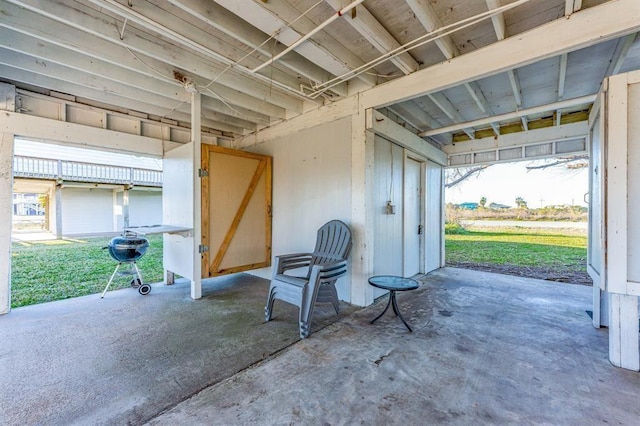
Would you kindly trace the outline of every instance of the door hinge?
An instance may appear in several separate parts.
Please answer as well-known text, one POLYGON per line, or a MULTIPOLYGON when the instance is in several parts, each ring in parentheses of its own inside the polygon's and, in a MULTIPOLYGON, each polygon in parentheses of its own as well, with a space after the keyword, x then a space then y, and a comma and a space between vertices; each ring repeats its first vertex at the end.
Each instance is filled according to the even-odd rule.
POLYGON ((209 251, 209 247, 206 245, 199 245, 198 248, 198 252, 201 254, 209 251))
POLYGON ((199 169, 198 170, 198 177, 202 178, 203 177, 207 177, 209 176, 209 172, 207 170, 199 169))

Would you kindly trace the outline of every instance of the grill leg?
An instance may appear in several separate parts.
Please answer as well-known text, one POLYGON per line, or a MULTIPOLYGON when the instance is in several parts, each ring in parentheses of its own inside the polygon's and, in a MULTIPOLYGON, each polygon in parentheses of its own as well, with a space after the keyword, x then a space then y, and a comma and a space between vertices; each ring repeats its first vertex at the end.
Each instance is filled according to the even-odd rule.
POLYGON ((133 262, 133 265, 135 269, 138 279, 139 277, 140 283, 142 285, 144 284, 142 276, 136 262, 133 262))
MULTIPOLYGON (((119 262, 115 269, 101 295, 101 298, 104 298, 105 294, 107 291, 112 281, 118 270, 121 265, 119 262)), ((137 270, 137 267, 136 268, 137 270)))

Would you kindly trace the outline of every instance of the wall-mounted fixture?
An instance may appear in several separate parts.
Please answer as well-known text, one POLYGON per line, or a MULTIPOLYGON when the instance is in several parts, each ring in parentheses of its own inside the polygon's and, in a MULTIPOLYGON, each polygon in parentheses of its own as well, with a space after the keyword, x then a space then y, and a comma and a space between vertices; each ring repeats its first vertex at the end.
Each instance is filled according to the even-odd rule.
POLYGON ((387 201, 386 208, 386 214, 389 214, 394 215, 396 212, 396 207, 391 201, 387 201))

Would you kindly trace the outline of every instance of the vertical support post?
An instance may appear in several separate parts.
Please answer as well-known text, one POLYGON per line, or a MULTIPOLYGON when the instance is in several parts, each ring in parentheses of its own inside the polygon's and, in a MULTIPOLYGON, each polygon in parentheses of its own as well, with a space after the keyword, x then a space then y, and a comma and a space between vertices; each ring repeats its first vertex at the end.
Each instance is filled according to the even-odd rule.
POLYGON ((610 321, 609 330, 609 359, 613 365, 627 369, 636 371, 640 370, 639 334, 638 319, 638 296, 617 294, 611 293, 609 296, 609 317, 610 321))
POLYGON ((13 194, 13 153, 14 135, 7 133, 0 133, 0 315, 8 313, 11 308, 11 239, 13 204, 12 200, 13 194))
POLYGON ((368 279, 373 270, 373 216, 371 211, 373 204, 373 195, 370 188, 373 177, 374 147, 374 135, 366 130, 365 110, 361 110, 358 114, 352 115, 351 126, 351 149, 352 163, 351 196, 351 226, 353 233, 353 246, 351 256, 351 280, 350 303, 360 306, 366 306, 373 303, 373 289, 368 283, 368 279))
MULTIPOLYGON (((191 139, 193 143, 193 166, 194 176, 193 211, 194 245, 193 249, 195 254, 199 254, 199 246, 202 240, 201 181, 198 175, 198 170, 201 166, 201 94, 196 92, 191 94, 191 139)), ((191 298, 198 299, 202 297, 202 263, 201 259, 196 259, 193 263, 193 276, 191 284, 191 298)))
POLYGON ((130 226, 129 205, 129 186, 125 184, 123 191, 123 227, 126 228, 130 226))
POLYGON ((55 188, 55 216, 56 230, 55 228, 56 239, 62 239, 62 233, 63 229, 62 220, 62 213, 63 215, 62 208, 62 184, 57 184, 55 188))

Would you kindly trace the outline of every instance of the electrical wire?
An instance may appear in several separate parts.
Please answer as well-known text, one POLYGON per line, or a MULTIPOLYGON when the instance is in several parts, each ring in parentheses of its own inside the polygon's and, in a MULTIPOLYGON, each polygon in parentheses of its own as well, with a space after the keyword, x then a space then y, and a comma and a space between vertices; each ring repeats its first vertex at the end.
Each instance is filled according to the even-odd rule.
POLYGON ((387 61, 396 56, 460 30, 476 24, 486 19, 499 14, 507 10, 514 8, 532 0, 518 0, 513 3, 481 13, 477 15, 437 29, 388 52, 369 62, 319 85, 321 89, 309 95, 313 100, 323 93, 336 85, 361 74, 367 70, 387 61))

